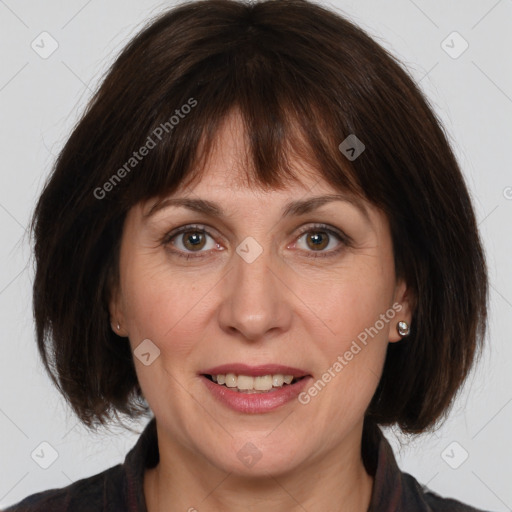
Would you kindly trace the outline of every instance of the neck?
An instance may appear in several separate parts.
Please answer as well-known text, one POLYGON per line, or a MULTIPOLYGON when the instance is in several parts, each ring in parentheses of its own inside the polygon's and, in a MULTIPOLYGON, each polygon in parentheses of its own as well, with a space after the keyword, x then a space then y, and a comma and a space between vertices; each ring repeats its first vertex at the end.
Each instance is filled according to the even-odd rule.
POLYGON ((158 432, 160 460, 157 466, 146 471, 144 477, 144 489, 148 512, 237 512, 242 509, 254 512, 295 512, 333 510, 356 512, 367 512, 370 503, 373 484, 373 479, 365 470, 361 456, 361 428, 351 434, 337 447, 308 460, 291 471, 277 475, 269 473, 257 478, 241 476, 223 471, 191 453, 175 443, 162 432, 158 432), (172 453, 172 457, 165 456, 172 453))

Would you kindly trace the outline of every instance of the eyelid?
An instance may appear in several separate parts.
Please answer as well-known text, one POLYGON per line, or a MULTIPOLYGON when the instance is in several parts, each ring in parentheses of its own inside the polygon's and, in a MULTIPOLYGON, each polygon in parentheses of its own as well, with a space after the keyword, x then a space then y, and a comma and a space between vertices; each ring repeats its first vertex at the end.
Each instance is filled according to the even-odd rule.
POLYGON ((339 229, 329 225, 321 223, 314 223, 306 225, 298 234, 297 239, 305 233, 312 231, 320 231, 322 230, 334 234, 340 238, 344 242, 348 244, 352 242, 352 239, 342 231, 339 229))
MULTIPOLYGON (((160 243, 165 244, 170 242, 172 238, 176 237, 176 236, 185 232, 196 230, 205 233, 213 238, 213 234, 209 232, 209 229, 213 229, 208 226, 204 224, 187 224, 179 227, 168 232, 161 238, 160 243)), ((215 236, 220 236, 219 234, 215 236)))

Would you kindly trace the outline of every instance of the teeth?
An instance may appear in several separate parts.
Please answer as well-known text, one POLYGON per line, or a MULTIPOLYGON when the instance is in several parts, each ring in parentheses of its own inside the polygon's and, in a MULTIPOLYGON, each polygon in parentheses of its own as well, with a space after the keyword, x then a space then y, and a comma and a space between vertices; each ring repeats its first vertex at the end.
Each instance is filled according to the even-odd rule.
POLYGON ((292 382, 293 378, 294 377, 290 375, 286 375, 282 378, 284 378, 284 383, 286 384, 290 384, 292 382))
POLYGON ((277 374, 253 377, 245 375, 236 375, 232 373, 225 374, 211 375, 213 381, 216 382, 220 385, 224 385, 229 388, 236 388, 240 391, 247 392, 269 391, 273 388, 281 388, 285 384, 291 384, 294 377, 290 375, 277 374))
POLYGON ((272 382, 273 386, 278 387, 282 387, 284 382, 284 376, 282 375, 273 375, 273 380, 272 382))

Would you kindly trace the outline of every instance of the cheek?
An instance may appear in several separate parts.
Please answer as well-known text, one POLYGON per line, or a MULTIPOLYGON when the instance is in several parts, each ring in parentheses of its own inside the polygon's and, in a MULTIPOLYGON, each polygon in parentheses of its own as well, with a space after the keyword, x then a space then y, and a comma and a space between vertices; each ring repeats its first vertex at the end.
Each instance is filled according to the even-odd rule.
POLYGON ((180 353, 188 354, 192 347, 192 339, 196 342, 204 334, 199 317, 202 309, 201 298, 209 287, 201 280, 200 284, 192 272, 171 271, 170 265, 161 258, 155 258, 142 254, 133 258, 127 266, 123 282, 126 300, 124 309, 132 343, 136 345, 137 341, 148 338, 155 342, 162 350, 171 345, 173 357, 179 357, 180 353))
MULTIPOLYGON (((379 265, 359 265, 338 273, 320 282, 316 282, 314 287, 304 287, 300 292, 308 304, 312 305, 311 309, 321 321, 324 333, 323 339, 338 340, 333 348, 341 348, 355 339, 378 321, 381 316, 391 309, 391 302, 394 288, 393 283, 393 276, 379 265), (310 290, 309 294, 306 289, 310 290)), ((390 322, 377 324, 379 336, 387 337, 390 322)))

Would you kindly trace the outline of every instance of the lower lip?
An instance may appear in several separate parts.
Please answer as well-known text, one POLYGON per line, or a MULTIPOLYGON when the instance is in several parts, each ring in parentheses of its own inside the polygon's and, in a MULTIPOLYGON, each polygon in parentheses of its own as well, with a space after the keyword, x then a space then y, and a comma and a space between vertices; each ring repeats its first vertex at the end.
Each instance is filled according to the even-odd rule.
POLYGON ((273 391, 258 393, 246 393, 235 391, 223 385, 218 384, 201 375, 202 380, 215 398, 232 409, 239 412, 250 414, 265 413, 273 410, 295 399, 301 392, 312 377, 307 376, 292 384, 285 385, 281 388, 277 388, 273 391))

